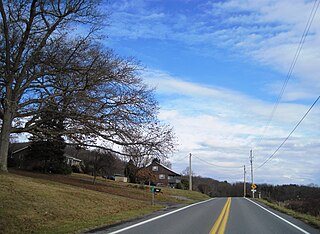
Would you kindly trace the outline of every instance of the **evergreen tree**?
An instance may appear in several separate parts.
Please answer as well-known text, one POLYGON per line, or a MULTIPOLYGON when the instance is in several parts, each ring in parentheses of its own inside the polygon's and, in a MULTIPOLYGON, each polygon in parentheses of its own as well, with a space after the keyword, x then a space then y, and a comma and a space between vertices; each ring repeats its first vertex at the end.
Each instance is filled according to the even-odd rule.
POLYGON ((39 115, 41 123, 37 132, 29 139, 32 141, 30 153, 27 156, 27 162, 34 164, 35 170, 39 170, 45 173, 49 172, 53 173, 64 174, 71 172, 67 166, 65 161, 64 150, 66 145, 64 140, 61 134, 63 132, 64 126, 63 122, 64 120, 63 114, 58 109, 56 105, 51 104, 47 104, 46 106, 39 115))
POLYGON ((134 166, 133 160, 130 159, 128 163, 126 164, 124 172, 125 176, 129 178, 130 183, 136 183, 136 176, 138 169, 135 165, 134 166))

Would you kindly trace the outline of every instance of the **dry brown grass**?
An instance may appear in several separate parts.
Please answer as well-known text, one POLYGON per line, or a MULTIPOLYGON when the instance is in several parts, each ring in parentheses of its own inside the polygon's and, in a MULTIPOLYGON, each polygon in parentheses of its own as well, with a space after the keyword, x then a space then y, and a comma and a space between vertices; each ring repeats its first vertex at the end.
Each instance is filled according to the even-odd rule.
POLYGON ((0 174, 0 233, 66 233, 79 231, 87 228, 119 222, 134 217, 140 216, 152 212, 162 207, 159 206, 151 206, 150 203, 140 201, 82 188, 72 186, 46 180, 21 176, 7 173, 8 174, 0 174))
POLYGON ((256 199, 259 201, 274 209, 286 214, 287 214, 295 218, 299 219, 304 222, 311 225, 316 228, 319 229, 320 229, 320 217, 316 217, 308 214, 303 214, 289 209, 274 203, 268 202, 267 200, 261 199, 256 199))
MULTIPOLYGON (((99 178, 94 186, 92 183, 92 177, 87 175, 75 174, 69 176, 57 175, 49 175, 20 171, 12 171, 12 173, 0 173, 0 233, 72 233, 84 230, 90 228, 113 224, 150 213, 163 207, 160 205, 151 206, 150 202, 151 196, 150 187, 112 181, 99 178)), ((167 204, 176 203, 189 203, 209 198, 201 193, 166 188, 162 188, 162 193, 156 195, 156 201, 167 204), (188 200, 182 200, 172 196, 180 196, 188 198, 188 200)))
MULTIPOLYGON (((14 173, 26 176, 35 178, 48 180, 79 187, 95 191, 106 193, 138 200, 149 201, 151 197, 151 187, 137 184, 123 183, 105 179, 98 177, 95 184, 92 183, 93 177, 89 175, 75 173, 67 176, 63 175, 55 175, 41 174, 23 171, 13 171, 14 173)), ((175 189, 167 188, 161 188, 163 192, 156 194, 156 199, 158 202, 175 203, 191 203, 196 201, 208 199, 208 196, 200 193, 192 191, 175 189), (188 200, 184 200, 175 198, 174 196, 182 196, 188 198, 188 200)))

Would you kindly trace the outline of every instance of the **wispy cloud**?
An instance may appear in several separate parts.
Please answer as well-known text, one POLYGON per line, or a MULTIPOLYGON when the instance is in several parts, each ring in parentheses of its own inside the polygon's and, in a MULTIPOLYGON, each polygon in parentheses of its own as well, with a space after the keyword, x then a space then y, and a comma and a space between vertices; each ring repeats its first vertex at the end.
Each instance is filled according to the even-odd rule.
MULTIPOLYGON (((222 2, 216 1, 209 1, 205 3, 185 2, 180 2, 196 10, 192 13, 178 9, 170 10, 161 2, 133 1, 117 1, 114 5, 113 21, 108 31, 112 38, 121 37, 137 39, 172 40, 187 45, 189 49, 210 56, 215 56, 218 49, 233 51, 224 56, 243 56, 281 72, 285 76, 288 71, 313 6, 313 2, 300 0, 292 1, 287 0, 283 1, 266 0, 262 1, 248 0, 231 0, 222 2)), ((317 48, 320 43, 320 14, 318 13, 315 17, 297 64, 293 73, 293 78, 290 83, 304 87, 298 92, 293 92, 290 88, 286 93, 289 100, 310 99, 310 93, 317 93, 320 87, 319 71, 320 57, 320 52, 317 48)))
MULTIPOLYGON (((320 16, 319 12, 315 17, 291 78, 270 126, 264 135, 264 129, 275 102, 258 98, 237 88, 231 89, 211 84, 197 83, 197 77, 178 77, 164 71, 150 68, 143 72, 143 76, 150 85, 157 87, 157 96, 161 106, 160 119, 173 125, 179 140, 179 150, 172 158, 174 170, 181 171, 187 166, 187 157, 190 152, 208 162, 222 166, 238 166, 248 163, 249 151, 253 146, 256 166, 260 165, 279 145, 307 110, 311 102, 319 95, 320 85, 319 69, 320 59, 320 16)), ((266 78, 260 82, 264 86, 259 89, 276 99, 289 69, 312 8, 314 1, 294 0, 285 0, 281 1, 269 0, 185 1, 139 1, 120 0, 114 2, 112 6, 111 26, 106 31, 112 40, 155 41, 181 46, 185 50, 190 50, 195 54, 210 58, 246 62, 283 75, 283 80, 266 78)), ((280 183, 320 183, 319 164, 320 141, 319 137, 320 119, 319 103, 312 111, 291 138, 267 165, 257 170, 257 182, 280 183)), ((194 169, 197 174, 223 180, 227 179, 233 181, 242 179, 242 170, 224 170, 218 167, 204 165, 204 162, 194 158, 194 169)), ((231 77, 238 83, 242 82, 239 77, 231 77)))
MULTIPOLYGON (((149 71, 143 74, 149 84, 157 87, 157 94, 161 103, 160 119, 174 126, 179 142, 178 152, 172 158, 174 168, 181 172, 187 165, 187 155, 191 152, 205 161, 216 165, 233 167, 248 164, 249 150, 254 147, 255 158, 257 166, 270 156, 292 129, 308 108, 308 105, 289 103, 281 104, 272 124, 263 137, 264 128, 273 106, 273 104, 230 90, 217 87, 206 86, 184 81, 161 71, 149 71), (262 136, 263 140, 259 144, 257 143, 262 136), (181 161, 183 157, 185 161, 181 161)), ((258 170, 256 180, 272 182, 281 181, 292 182, 302 173, 309 178, 314 178, 320 164, 320 161, 317 156, 319 151, 320 141, 317 136, 320 126, 317 120, 320 113, 320 109, 316 108, 279 152, 270 163, 258 170), (291 171, 286 167, 296 168, 291 171), (308 166, 308 172, 304 171, 308 166), (277 179, 273 176, 277 174, 277 179)), ((241 174, 241 169, 232 169, 232 177, 229 170, 203 164, 204 162, 195 158, 194 172, 204 176, 220 176, 220 179, 226 178, 230 180, 236 180, 241 174)), ((319 182, 320 178, 313 180, 301 179, 301 183, 319 182)))

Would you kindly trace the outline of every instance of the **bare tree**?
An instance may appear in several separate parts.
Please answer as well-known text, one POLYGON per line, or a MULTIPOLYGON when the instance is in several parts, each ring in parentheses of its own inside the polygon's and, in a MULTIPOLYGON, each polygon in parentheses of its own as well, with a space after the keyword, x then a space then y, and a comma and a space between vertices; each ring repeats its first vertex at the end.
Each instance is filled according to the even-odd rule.
POLYGON ((173 130, 170 126, 160 124, 157 120, 149 125, 143 126, 137 134, 137 130, 134 136, 138 144, 129 144, 124 147, 126 154, 130 155, 130 159, 133 161, 136 166, 140 167, 144 167, 149 163, 155 158, 157 158, 164 162, 168 155, 170 153, 174 150, 175 146, 175 138, 173 130))
POLYGON ((153 90, 148 88, 139 77, 139 65, 132 60, 122 59, 116 56, 110 51, 106 51, 90 40, 99 18, 95 8, 97 1, 70 0, 58 1, 35 0, 31 2, 27 1, 0 1, 1 24, 0 33, 0 69, 1 75, 0 79, 1 101, 0 110, 1 132, 0 162, 1 170, 7 171, 7 156, 10 134, 27 132, 36 135, 48 130, 41 127, 43 122, 48 120, 39 117, 41 112, 51 106, 55 106, 63 121, 64 128, 62 132, 55 132, 51 129, 47 134, 64 136, 69 144, 88 146, 93 146, 120 154, 130 156, 128 149, 137 148, 141 156, 164 156, 174 148, 174 137, 171 127, 160 124, 157 118, 158 105, 153 96, 153 90), (87 35, 82 37, 76 37, 67 30, 80 23, 89 24, 90 28, 87 35))
POLYGON ((109 152, 103 152, 103 150, 94 150, 96 151, 92 151, 91 160, 87 162, 91 167, 92 165, 92 173, 94 178, 93 179, 93 184, 95 184, 97 175, 101 175, 111 168, 114 163, 115 159, 113 155, 108 153, 109 152))
MULTIPOLYGON (((190 174, 190 170, 188 165, 181 173, 183 176, 189 176, 190 174)), ((196 174, 192 169, 191 174, 192 176, 196 176, 196 174)))
MULTIPOLYGON (((128 156, 138 155, 142 157, 165 157, 167 153, 171 152, 174 147, 174 135, 172 129, 166 125, 160 124, 157 118, 158 110, 158 105, 153 95, 153 89, 149 89, 143 82, 138 73, 139 65, 133 61, 122 59, 116 56, 110 51, 104 51, 99 47, 88 44, 82 47, 88 48, 82 53, 78 55, 80 64, 84 56, 88 61, 93 61, 91 68, 86 75, 89 78, 84 89, 79 90, 79 86, 73 83, 74 77, 66 86, 66 79, 61 80, 51 89, 55 97, 54 101, 58 101, 62 111, 66 117, 65 122, 65 135, 68 139, 70 143, 79 144, 87 146, 98 146, 109 151, 128 156)), ((37 129, 39 118, 35 116, 26 124, 31 127, 27 130, 37 129)))
POLYGON ((157 176, 150 170, 146 168, 141 168, 137 171, 136 176, 138 181, 142 184, 144 184, 148 183, 148 185, 151 185, 151 183, 156 183, 157 181, 157 176))
MULTIPOLYGON (((17 120, 24 116, 30 116, 33 111, 37 110, 43 100, 53 98, 45 91, 50 91, 50 87, 54 85, 52 78, 59 75, 74 73, 76 68, 71 63, 66 63, 57 70, 55 67, 51 67, 51 62, 56 60, 56 54, 59 54, 60 47, 66 39, 69 30, 78 23, 91 24, 89 31, 93 32, 94 24, 98 19, 96 8, 98 1, 90 0, 85 1, 81 0, 63 0, 59 1, 49 0, 37 0, 29 1, 25 0, 17 1, 6 1, 0 0, 0 12, 1 16, 0 29, 0 69, 1 75, 0 79, 1 101, 0 116, 2 121, 1 131, 0 167, 2 171, 7 171, 7 156, 10 134, 13 132, 20 132, 13 129, 17 125, 22 124, 17 120)), ((71 51, 77 51, 78 45, 83 42, 86 38, 77 38, 69 49, 71 51)), ((83 68, 80 72, 85 72, 83 68)))

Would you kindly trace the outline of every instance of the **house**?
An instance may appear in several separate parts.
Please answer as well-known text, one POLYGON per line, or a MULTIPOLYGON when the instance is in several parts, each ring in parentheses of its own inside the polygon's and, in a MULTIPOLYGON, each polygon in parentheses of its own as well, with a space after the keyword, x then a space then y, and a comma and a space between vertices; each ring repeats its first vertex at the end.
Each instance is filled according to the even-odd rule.
POLYGON ((79 159, 71 156, 67 154, 64 154, 64 155, 66 158, 66 163, 71 166, 77 166, 77 167, 81 165, 82 160, 79 159))
POLYGON ((8 159, 8 166, 11 167, 23 168, 24 166, 25 155, 28 153, 31 147, 29 142, 25 142, 23 143, 15 143, 11 144, 9 148, 8 159))
POLYGON ((155 159, 148 165, 145 167, 149 170, 155 175, 156 180, 155 182, 157 186, 165 186, 174 187, 179 183, 181 182, 181 175, 175 172, 171 169, 162 164, 161 164, 159 160, 155 159))
MULTIPOLYGON (((31 168, 37 164, 34 162, 30 163, 26 163, 26 155, 30 152, 31 148, 31 142, 25 142, 21 143, 12 143, 9 148, 8 161, 8 166, 12 167, 28 169, 33 169, 31 168)), ((75 166, 80 167, 82 160, 78 159, 67 154, 63 154, 66 158, 66 163, 71 166, 75 166)))
POLYGON ((114 175, 115 181, 119 182, 123 182, 127 183, 128 182, 128 178, 121 174, 116 174, 114 175))

